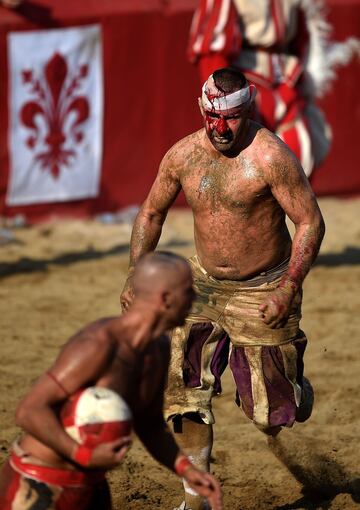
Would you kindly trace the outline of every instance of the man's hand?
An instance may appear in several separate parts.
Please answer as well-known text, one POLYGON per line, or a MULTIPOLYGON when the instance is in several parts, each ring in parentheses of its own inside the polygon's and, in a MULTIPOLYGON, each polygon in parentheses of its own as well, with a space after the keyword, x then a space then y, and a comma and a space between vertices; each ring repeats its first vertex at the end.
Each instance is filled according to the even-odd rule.
POLYGON ((215 477, 209 473, 199 470, 193 466, 188 468, 183 475, 183 477, 193 490, 201 496, 207 499, 212 509, 213 510, 222 510, 222 495, 221 488, 219 483, 215 477))
POLYGON ((94 468, 111 469, 117 466, 121 461, 124 457, 132 441, 130 436, 126 436, 121 438, 114 441, 101 444, 95 447, 92 452, 90 460, 86 467, 90 468, 94 468))
POLYGON ((132 283, 132 275, 130 275, 127 279, 120 297, 120 301, 122 309, 123 312, 127 311, 131 304, 134 298, 134 293, 132 283))
POLYGON ((259 314, 265 324, 274 329, 278 329, 284 326, 286 323, 290 314, 292 304, 296 293, 294 291, 283 288, 278 288, 273 292, 271 293, 259 307, 259 314))

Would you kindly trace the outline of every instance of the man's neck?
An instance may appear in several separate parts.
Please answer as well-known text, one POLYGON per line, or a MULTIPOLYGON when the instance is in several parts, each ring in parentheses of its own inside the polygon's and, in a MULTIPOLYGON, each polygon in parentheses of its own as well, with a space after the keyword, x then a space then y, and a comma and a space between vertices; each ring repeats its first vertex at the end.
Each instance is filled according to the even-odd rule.
POLYGON ((168 324, 164 319, 163 314, 149 303, 137 303, 133 303, 133 304, 127 313, 123 316, 125 324, 129 327, 129 330, 134 330, 130 339, 131 347, 137 350, 144 350, 149 343, 163 335, 168 328, 168 324))

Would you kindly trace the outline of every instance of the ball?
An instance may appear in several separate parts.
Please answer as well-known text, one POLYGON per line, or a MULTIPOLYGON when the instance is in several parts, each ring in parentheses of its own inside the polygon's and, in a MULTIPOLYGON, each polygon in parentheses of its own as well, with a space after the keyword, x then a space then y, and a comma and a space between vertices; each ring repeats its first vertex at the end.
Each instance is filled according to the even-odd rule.
POLYGON ((77 391, 74 395, 70 396, 63 406, 60 413, 60 419, 67 433, 78 443, 89 447, 93 447, 106 442, 110 442, 130 434, 132 427, 132 414, 128 405, 122 397, 111 389, 100 387, 90 387, 77 391))

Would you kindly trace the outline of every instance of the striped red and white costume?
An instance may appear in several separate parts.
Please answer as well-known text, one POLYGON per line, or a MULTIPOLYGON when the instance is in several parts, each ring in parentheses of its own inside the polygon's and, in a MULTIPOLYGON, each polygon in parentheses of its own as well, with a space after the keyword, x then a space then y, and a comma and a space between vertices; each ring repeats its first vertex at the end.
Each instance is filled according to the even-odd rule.
POLYGON ((194 15, 190 34, 189 49, 190 60, 198 64, 202 81, 206 80, 215 69, 232 65, 238 67, 251 82, 255 83, 258 91, 256 102, 256 119, 284 140, 300 160, 307 175, 311 173, 313 167, 321 162, 327 154, 330 143, 330 135, 323 116, 314 103, 305 71, 310 41, 308 26, 309 9, 304 8, 305 0, 200 0, 194 15))

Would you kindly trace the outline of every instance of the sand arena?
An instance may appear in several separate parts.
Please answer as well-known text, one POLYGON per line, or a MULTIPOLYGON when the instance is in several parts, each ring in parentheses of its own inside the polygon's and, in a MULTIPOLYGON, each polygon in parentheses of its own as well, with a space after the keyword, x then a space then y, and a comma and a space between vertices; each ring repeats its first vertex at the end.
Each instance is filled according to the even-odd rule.
MULTIPOLYGON (((224 508, 236 510, 268 510, 317 509, 348 510, 358 508, 360 503, 360 479, 359 456, 360 420, 359 385, 360 325, 360 200, 321 199, 320 204, 327 226, 327 231, 318 261, 305 282, 302 327, 308 335, 309 343, 305 358, 305 373, 312 381, 316 394, 313 416, 307 423, 282 432, 281 439, 289 462, 306 483, 320 489, 322 494, 316 496, 304 490, 267 448, 265 439, 246 419, 233 402, 234 388, 230 373, 226 372, 223 378, 223 395, 215 400, 216 425, 212 469, 221 481, 224 493, 224 508)), ((131 224, 103 225, 93 220, 53 222, 15 231, 16 241, 0 247, 0 328, 1 332, 0 401, 0 463, 6 458, 8 448, 19 432, 14 425, 14 411, 18 400, 34 380, 53 360, 60 346, 81 326, 100 317, 119 313, 119 294, 126 276, 131 224)), ((123 465, 109 475, 115 509, 143 510, 155 508, 169 510, 181 501, 180 481, 152 459, 136 440, 123 465)), ((161 240, 161 246, 187 256, 194 253, 191 213, 185 209, 170 212, 161 240)))

